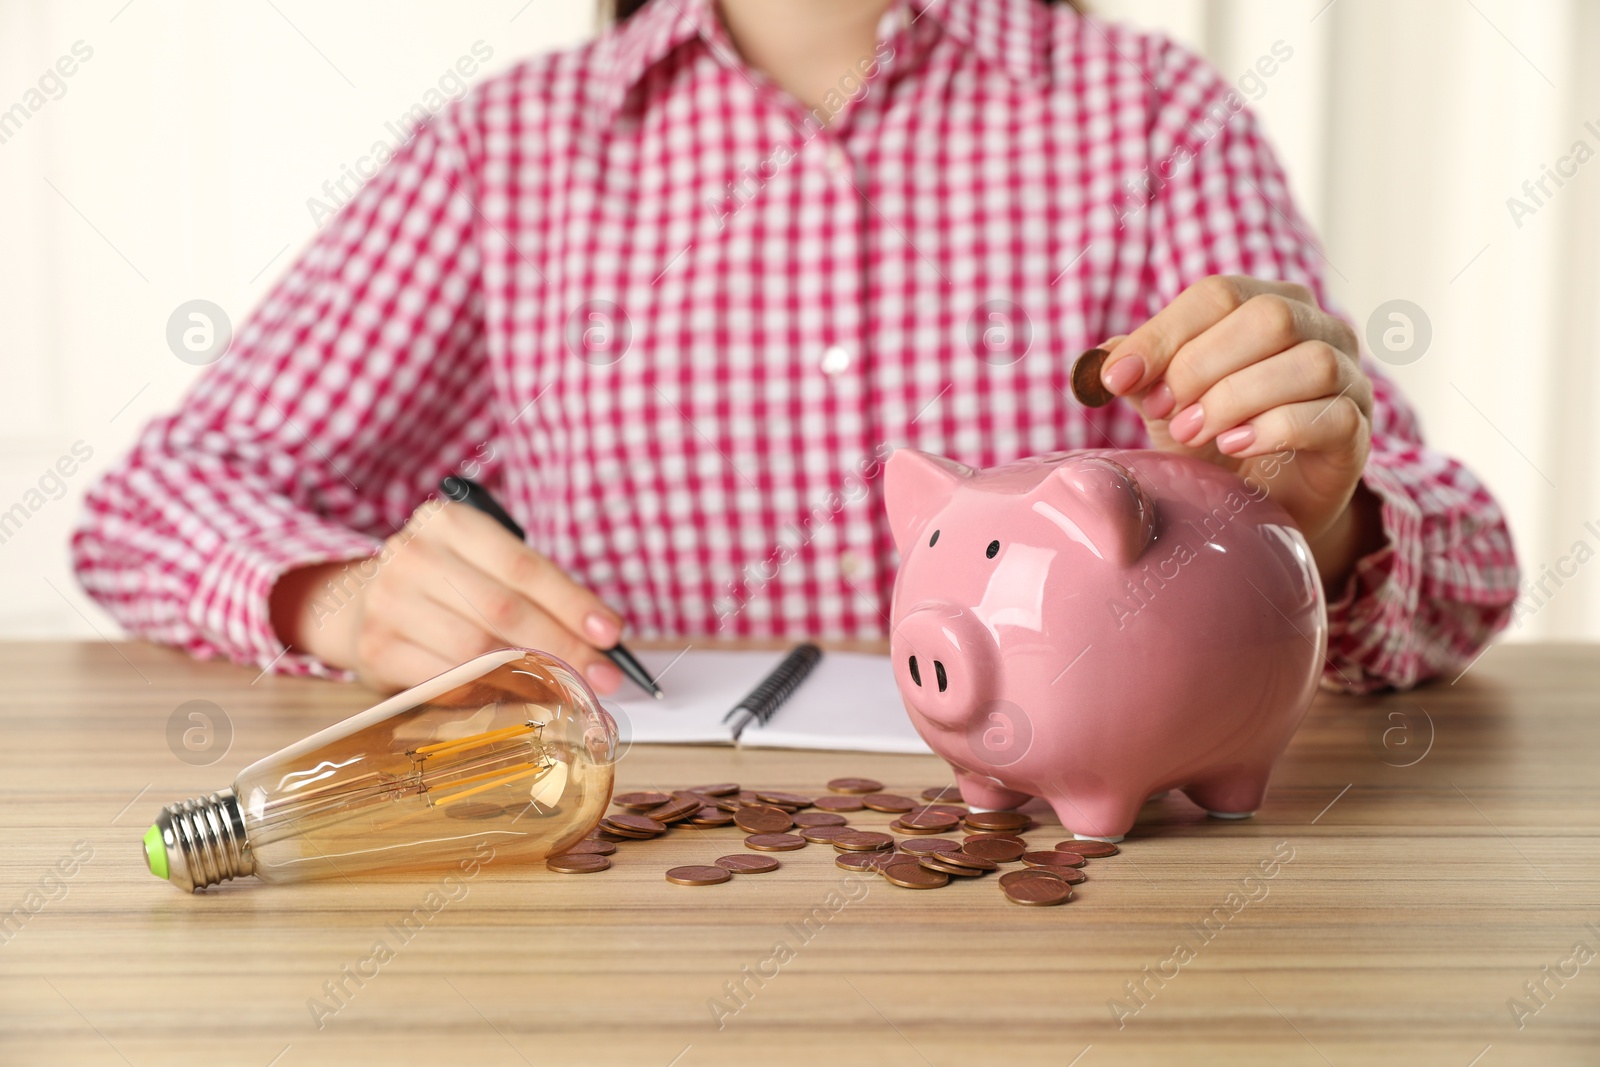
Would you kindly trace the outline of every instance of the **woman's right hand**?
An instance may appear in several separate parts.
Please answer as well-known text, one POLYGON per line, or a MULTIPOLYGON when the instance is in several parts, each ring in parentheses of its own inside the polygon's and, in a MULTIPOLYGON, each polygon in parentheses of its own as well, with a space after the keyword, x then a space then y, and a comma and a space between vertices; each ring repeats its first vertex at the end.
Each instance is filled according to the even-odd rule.
POLYGON ((580 669, 598 693, 610 694, 622 685, 622 673, 598 650, 616 645, 623 625, 620 616, 546 557, 528 547, 488 516, 459 503, 432 500, 418 509, 376 557, 360 561, 314 565, 288 572, 275 585, 270 599, 272 622, 282 642, 336 667, 353 670, 367 686, 386 692, 407 688, 485 652, 509 645, 548 651, 580 669))

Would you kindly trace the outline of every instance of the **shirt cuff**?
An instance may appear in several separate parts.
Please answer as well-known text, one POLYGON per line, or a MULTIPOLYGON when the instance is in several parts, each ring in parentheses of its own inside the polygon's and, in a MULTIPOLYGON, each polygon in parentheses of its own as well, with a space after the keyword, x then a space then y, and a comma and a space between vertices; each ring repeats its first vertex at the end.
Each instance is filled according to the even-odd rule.
MULTIPOLYGON (((213 647, 235 662, 252 664, 279 673, 352 681, 354 673, 327 665, 311 655, 286 649, 274 630, 270 615, 270 595, 278 579, 292 570, 316 564, 354 561, 378 555, 384 542, 339 525, 307 516, 298 516, 281 527, 263 529, 247 537, 227 540, 203 569, 189 608, 189 621, 213 647)), ((329 596, 348 597, 349 590, 334 590, 329 596)))
POLYGON ((1381 524, 1387 541, 1383 547, 1357 561, 1345 583, 1328 604, 1328 647, 1322 682, 1323 689, 1361 693, 1412 684, 1415 667, 1405 657, 1418 606, 1424 537, 1422 510, 1401 481, 1383 466, 1383 457, 1374 452, 1363 474, 1363 483, 1380 501, 1381 524))

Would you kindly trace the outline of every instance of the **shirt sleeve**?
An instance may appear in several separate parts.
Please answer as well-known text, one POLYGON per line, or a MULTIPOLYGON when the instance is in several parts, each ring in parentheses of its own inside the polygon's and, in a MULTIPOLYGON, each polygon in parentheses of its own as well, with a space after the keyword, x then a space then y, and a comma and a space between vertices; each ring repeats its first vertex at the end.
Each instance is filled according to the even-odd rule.
MULTIPOLYGON (((1424 444, 1414 413, 1390 380, 1367 359, 1363 366, 1374 382, 1371 453, 1362 480, 1380 502, 1386 546, 1361 560, 1328 605, 1329 640, 1323 686, 1360 692, 1412 685, 1465 668, 1509 620, 1519 581, 1516 559, 1504 517, 1489 493, 1460 463, 1424 444)), ((1295 282, 1310 287, 1322 307, 1333 310, 1323 272, 1330 266, 1293 201, 1277 160, 1237 91, 1198 58, 1171 43, 1152 41, 1151 167, 1118 197, 1119 225, 1142 232, 1148 245, 1147 314, 1153 314, 1193 283, 1212 274, 1241 275, 1295 282)))
MULTIPOLYGON (((289 673, 345 676, 306 655, 283 648, 271 625, 268 596, 280 575, 307 564, 371 558, 448 471, 483 454, 494 432, 483 330, 476 219, 463 140, 448 111, 424 126, 330 222, 240 330, 228 352, 202 376, 176 412, 148 424, 131 452, 91 489, 71 548, 81 586, 133 634, 186 649, 202 659, 220 656, 289 673)), ((330 592, 332 611, 350 590, 330 592)))

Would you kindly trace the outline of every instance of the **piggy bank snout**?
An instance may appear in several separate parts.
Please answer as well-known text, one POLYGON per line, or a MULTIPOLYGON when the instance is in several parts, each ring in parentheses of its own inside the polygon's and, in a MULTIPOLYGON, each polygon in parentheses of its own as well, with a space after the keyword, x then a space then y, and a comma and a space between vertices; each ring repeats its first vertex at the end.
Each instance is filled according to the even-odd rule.
POLYGON ((969 612, 954 606, 919 607, 903 618, 892 634, 891 647, 897 683, 908 705, 931 722, 949 727, 963 724, 987 698, 996 677, 999 655, 989 631, 969 612))

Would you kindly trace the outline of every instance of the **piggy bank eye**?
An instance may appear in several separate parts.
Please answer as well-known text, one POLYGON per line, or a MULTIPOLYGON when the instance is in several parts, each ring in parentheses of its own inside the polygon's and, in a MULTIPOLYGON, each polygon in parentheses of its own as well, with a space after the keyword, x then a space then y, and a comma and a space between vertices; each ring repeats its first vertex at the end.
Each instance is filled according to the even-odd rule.
POLYGON ((1000 543, 997 539, 989 543, 986 550, 986 557, 991 559, 995 558, 999 551, 1000 547, 1000 543))
POLYGON ((929 547, 935 545, 939 537, 939 531, 935 530, 931 536, 928 543, 929 547))

